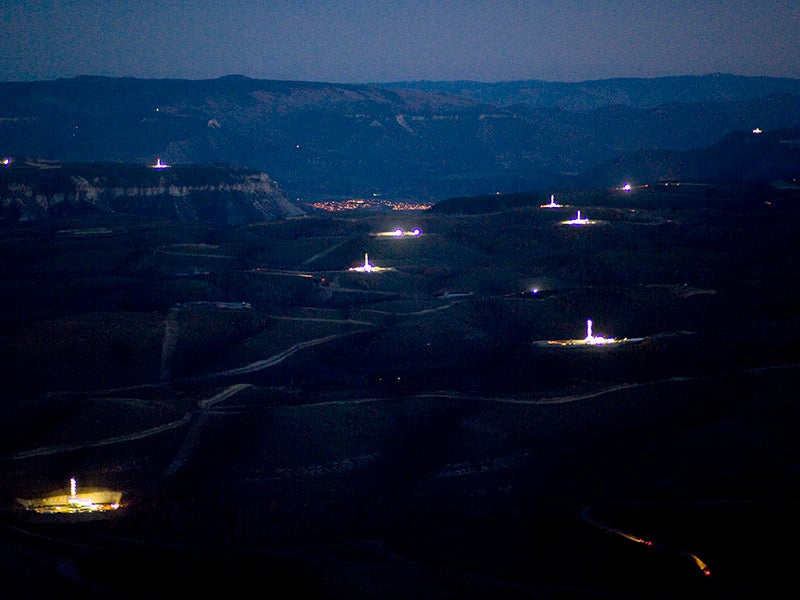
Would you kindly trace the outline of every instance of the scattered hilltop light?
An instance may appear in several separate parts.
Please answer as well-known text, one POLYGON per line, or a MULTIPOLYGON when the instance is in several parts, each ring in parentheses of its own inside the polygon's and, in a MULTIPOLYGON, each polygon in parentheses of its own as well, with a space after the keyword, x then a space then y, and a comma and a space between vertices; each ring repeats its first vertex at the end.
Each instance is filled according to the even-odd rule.
POLYGON ((361 266, 348 268, 352 271, 367 272, 371 272, 373 269, 373 265, 369 262, 368 257, 368 253, 365 253, 364 264, 361 266))
POLYGON ((569 220, 561 222, 564 224, 573 225, 583 225, 591 223, 589 219, 581 216, 581 212, 582 211, 578 210, 574 219, 569 220))
POLYGON ((157 169, 161 169, 170 168, 170 165, 162 163, 160 157, 159 157, 154 165, 152 165, 152 168, 157 169))
POLYGON ((535 287, 531 289, 531 293, 534 294, 538 294, 539 292, 539 288, 535 287))
POLYGON ((562 205, 555 202, 554 197, 555 196, 551 194, 550 198, 550 202, 547 204, 540 205, 541 208, 555 208, 562 207, 562 205))
POLYGON ((381 232, 373 235, 380 236, 386 236, 398 238, 407 237, 416 237, 420 236, 422 232, 420 228, 416 227, 410 230, 405 230, 399 227, 391 231, 381 232))
POLYGON ((73 514, 100 513, 116 510, 120 507, 121 492, 110 490, 96 490, 80 493, 78 492, 76 480, 73 476, 70 480, 70 489, 68 494, 57 494, 49 497, 32 499, 16 499, 26 509, 40 514, 65 515, 73 514))
POLYGON ((752 132, 754 134, 758 134, 762 133, 762 131, 761 129, 757 127, 758 128, 753 129, 752 132))
POLYGON ((388 270, 388 268, 378 267, 370 263, 368 257, 368 253, 365 253, 364 258, 364 264, 356 267, 351 267, 347 270, 351 271, 371 273, 381 271, 388 270))
POLYGON ((579 339, 549 340, 534 341, 531 345, 543 347, 562 347, 579 348, 589 346, 606 346, 625 343, 634 343, 643 341, 645 338, 641 337, 637 338, 624 338, 618 339, 595 335, 593 332, 593 321, 589 319, 586 326, 586 337, 579 339))
POLYGON ((592 330, 593 322, 590 318, 587 322, 587 334, 583 341, 587 344, 596 345, 601 345, 605 344, 616 343, 616 340, 613 338, 606 338, 602 336, 594 336, 592 330))
POLYGON ((2 162, 2 164, 6 166, 10 165, 11 161, 12 160, 8 157, 5 157, 2 162))
POLYGON ((649 188, 650 184, 645 184, 635 185, 627 182, 620 186, 614 189, 628 193, 632 193, 638 189, 645 189, 649 188))

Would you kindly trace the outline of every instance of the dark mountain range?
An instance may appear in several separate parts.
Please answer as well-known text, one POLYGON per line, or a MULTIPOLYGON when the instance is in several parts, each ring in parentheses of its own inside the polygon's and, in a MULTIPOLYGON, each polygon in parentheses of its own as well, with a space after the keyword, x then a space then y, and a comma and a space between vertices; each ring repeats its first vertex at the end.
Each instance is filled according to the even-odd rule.
POLYGON ((69 162, 106 161, 149 164, 158 156, 173 164, 233 164, 267 172, 293 200, 379 195, 434 202, 448 197, 531 190, 559 184, 629 151, 662 149, 681 151, 711 146, 734 130, 795 128, 800 122, 800 80, 717 76, 567 83, 519 82, 493 84, 432 82, 365 85, 255 80, 237 75, 211 80, 146 80, 130 78, 81 77, 51 81, 0 83, 0 136, 2 153, 69 162))
POLYGON ((618 78, 570 83, 529 80, 489 83, 470 81, 431 81, 399 82, 381 85, 396 88, 412 89, 463 96, 481 102, 507 106, 525 104, 541 108, 559 108, 571 111, 591 110, 613 105, 621 105, 642 109, 654 108, 662 104, 743 101, 765 96, 785 93, 800 94, 800 80, 783 78, 757 77, 743 77, 726 74, 711 74, 700 76, 685 76, 650 78, 618 78))

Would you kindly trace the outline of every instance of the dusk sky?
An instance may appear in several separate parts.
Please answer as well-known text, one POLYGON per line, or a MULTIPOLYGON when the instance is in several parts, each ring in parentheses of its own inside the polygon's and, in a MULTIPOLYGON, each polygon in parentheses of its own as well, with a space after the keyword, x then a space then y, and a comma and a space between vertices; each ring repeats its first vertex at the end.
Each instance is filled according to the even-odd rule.
POLYGON ((424 80, 469 80, 490 82, 530 79, 554 81, 724 73, 800 78, 800 1, 787 0, 398 0, 3 0, 0 7, 0 81, 46 80, 83 75, 207 79, 238 73, 252 78, 355 83, 424 80))

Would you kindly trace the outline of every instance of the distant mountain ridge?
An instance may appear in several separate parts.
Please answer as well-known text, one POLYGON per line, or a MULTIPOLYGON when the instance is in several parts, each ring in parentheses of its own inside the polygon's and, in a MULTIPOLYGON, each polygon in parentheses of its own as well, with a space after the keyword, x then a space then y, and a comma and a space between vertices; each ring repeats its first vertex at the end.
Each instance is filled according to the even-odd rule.
POLYGON ((392 197, 434 202, 448 197, 539 189, 560 184, 628 152, 658 149, 681 151, 710 146, 735 130, 783 129, 800 125, 800 80, 722 75, 645 79, 621 79, 579 83, 517 82, 486 84, 471 82, 415 82, 367 85, 261 80, 234 75, 211 80, 154 79, 83 77, 50 81, 0 83, 0 155, 21 155, 65 162, 110 162, 147 164, 159 156, 173 164, 229 164, 255 169, 269 175, 290 199, 307 201, 326 197, 392 197))
POLYGON ((744 77, 721 73, 696 76, 681 76, 650 78, 619 78, 573 82, 555 82, 536 80, 525 80, 489 83, 470 81, 424 81, 377 84, 381 87, 413 89, 468 97, 476 101, 510 106, 522 104, 540 108, 557 108, 573 111, 592 110, 613 105, 619 105, 642 109, 654 108, 663 104, 744 101, 759 97, 780 94, 800 94, 800 79, 764 77, 744 77))

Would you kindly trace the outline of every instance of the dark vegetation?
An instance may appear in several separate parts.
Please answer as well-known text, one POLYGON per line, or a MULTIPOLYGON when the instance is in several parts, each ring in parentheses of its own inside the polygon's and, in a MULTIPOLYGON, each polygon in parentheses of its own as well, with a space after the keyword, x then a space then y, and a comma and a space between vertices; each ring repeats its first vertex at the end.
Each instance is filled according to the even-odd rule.
POLYGON ((66 597, 139 597, 144 593, 243 592, 267 582, 310 597, 751 598, 771 582, 791 582, 791 556, 781 542, 797 533, 798 465, 796 382, 800 331, 800 278, 796 230, 800 197, 768 186, 655 185, 630 192, 559 189, 560 209, 541 209, 550 192, 449 199, 424 212, 314 215, 226 226, 101 213, 9 225, 0 230, 0 364, 4 373, 0 418, 0 500, 4 509, 0 563, 7 588, 28 598, 55 591, 66 597), (124 508, 107 522, 49 527, 24 521, 14 500, 60 490, 72 475, 85 485, 124 490, 124 508), (588 318, 603 335, 641 340, 602 348, 563 349, 533 345, 534 341, 583 338, 588 318), (418 239, 374 236, 398 226, 423 229, 418 239), (391 270, 368 274, 349 271, 367 251, 372 263, 391 270), (581 228, 562 225, 579 207, 595 224, 581 228), (200 406, 235 383, 247 385, 216 405, 200 406), (657 542, 650 548, 609 531, 613 528, 657 542), (714 574, 704 578, 688 553, 702 557, 714 574), (585 508, 606 530, 580 518, 585 508))

